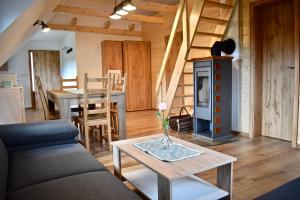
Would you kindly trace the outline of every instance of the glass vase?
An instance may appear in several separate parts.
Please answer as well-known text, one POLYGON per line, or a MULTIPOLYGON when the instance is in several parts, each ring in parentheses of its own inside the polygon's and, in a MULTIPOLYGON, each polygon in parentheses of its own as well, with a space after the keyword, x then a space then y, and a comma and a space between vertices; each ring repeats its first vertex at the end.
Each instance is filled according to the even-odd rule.
POLYGON ((164 134, 161 140, 162 148, 165 149, 169 149, 170 145, 172 145, 172 141, 169 135, 169 131, 167 127, 163 127, 164 133, 164 134))

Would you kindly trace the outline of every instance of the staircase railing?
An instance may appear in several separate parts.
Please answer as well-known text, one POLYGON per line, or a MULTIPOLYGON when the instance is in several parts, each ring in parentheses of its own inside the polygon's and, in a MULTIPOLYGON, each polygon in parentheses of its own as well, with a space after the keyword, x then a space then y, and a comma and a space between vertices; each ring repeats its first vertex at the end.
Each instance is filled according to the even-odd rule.
POLYGON ((164 99, 165 93, 163 90, 162 85, 162 81, 164 73, 166 69, 167 62, 171 52, 171 50, 174 40, 176 33, 180 20, 183 15, 182 15, 186 9, 186 0, 180 0, 178 7, 173 24, 171 31, 171 32, 167 45, 166 49, 161 66, 158 76, 155 89, 156 93, 156 95, 160 97, 160 99, 158 100, 163 101, 164 99), (160 95, 159 93, 160 91, 160 95))
POLYGON ((158 77, 156 85, 156 94, 160 101, 164 101, 168 104, 167 114, 169 114, 174 97, 179 83, 180 78, 184 68, 189 52, 190 47, 193 41, 204 5, 204 0, 199 0, 195 1, 194 5, 189 17, 187 11, 187 0, 181 0, 179 4, 168 43, 158 77), (176 32, 180 19, 182 19, 182 25, 183 39, 172 75, 168 89, 164 94, 162 87, 162 82, 163 76, 165 72, 167 62, 176 32))

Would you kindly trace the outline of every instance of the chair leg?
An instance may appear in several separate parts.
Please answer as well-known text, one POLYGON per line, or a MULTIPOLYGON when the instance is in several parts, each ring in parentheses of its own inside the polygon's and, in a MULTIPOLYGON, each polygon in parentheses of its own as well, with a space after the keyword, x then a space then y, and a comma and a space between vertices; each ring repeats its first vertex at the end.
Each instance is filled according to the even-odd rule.
POLYGON ((111 143, 112 141, 111 128, 111 124, 109 123, 106 125, 108 126, 107 129, 108 139, 109 151, 111 152, 112 151, 112 147, 111 143))
POLYGON ((118 127, 119 123, 119 120, 116 112, 115 118, 116 124, 115 123, 115 128, 118 139, 119 141, 119 125, 118 127))
POLYGON ((101 142, 101 136, 100 129, 100 125, 98 129, 97 130, 97 134, 96 132, 97 137, 97 141, 100 142, 101 142))
POLYGON ((85 140, 86 148, 90 153, 90 149, 89 134, 89 127, 88 126, 84 126, 84 130, 85 140))
MULTIPOLYGON (((104 131, 104 125, 101 125, 101 134, 102 136, 105 135, 105 131, 104 133, 105 129, 104 131)), ((105 144, 105 140, 101 140, 103 141, 103 144, 105 144)))

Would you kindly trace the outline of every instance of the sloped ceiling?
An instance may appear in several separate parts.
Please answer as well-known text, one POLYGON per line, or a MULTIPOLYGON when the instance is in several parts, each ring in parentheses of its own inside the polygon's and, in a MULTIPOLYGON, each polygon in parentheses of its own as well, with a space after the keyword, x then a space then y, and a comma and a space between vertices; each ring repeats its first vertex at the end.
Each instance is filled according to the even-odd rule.
POLYGON ((34 0, 22 0, 22 3, 20 3, 20 0, 0 0, 0 33, 4 31, 17 17, 21 14, 32 4, 34 0))
POLYGON ((53 14, 52 12, 55 7, 64 0, 34 0, 32 4, 20 15, 0 34, 0 42, 1 46, 0 51, 0 67, 29 39, 32 35, 39 27, 33 27, 34 22, 39 19, 43 20, 47 22, 53 14))

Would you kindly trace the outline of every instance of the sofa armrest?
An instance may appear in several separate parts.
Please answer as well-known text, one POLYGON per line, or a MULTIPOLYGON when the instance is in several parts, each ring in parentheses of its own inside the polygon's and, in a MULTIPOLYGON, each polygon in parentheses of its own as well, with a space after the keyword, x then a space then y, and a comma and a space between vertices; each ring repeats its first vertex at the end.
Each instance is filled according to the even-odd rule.
POLYGON ((78 130, 70 121, 66 120, 51 120, 51 121, 31 123, 14 124, 6 125, 0 125, 0 137, 8 150, 9 151, 14 151, 23 150, 41 147, 63 144, 73 143, 77 142, 76 136, 78 135, 78 130))

